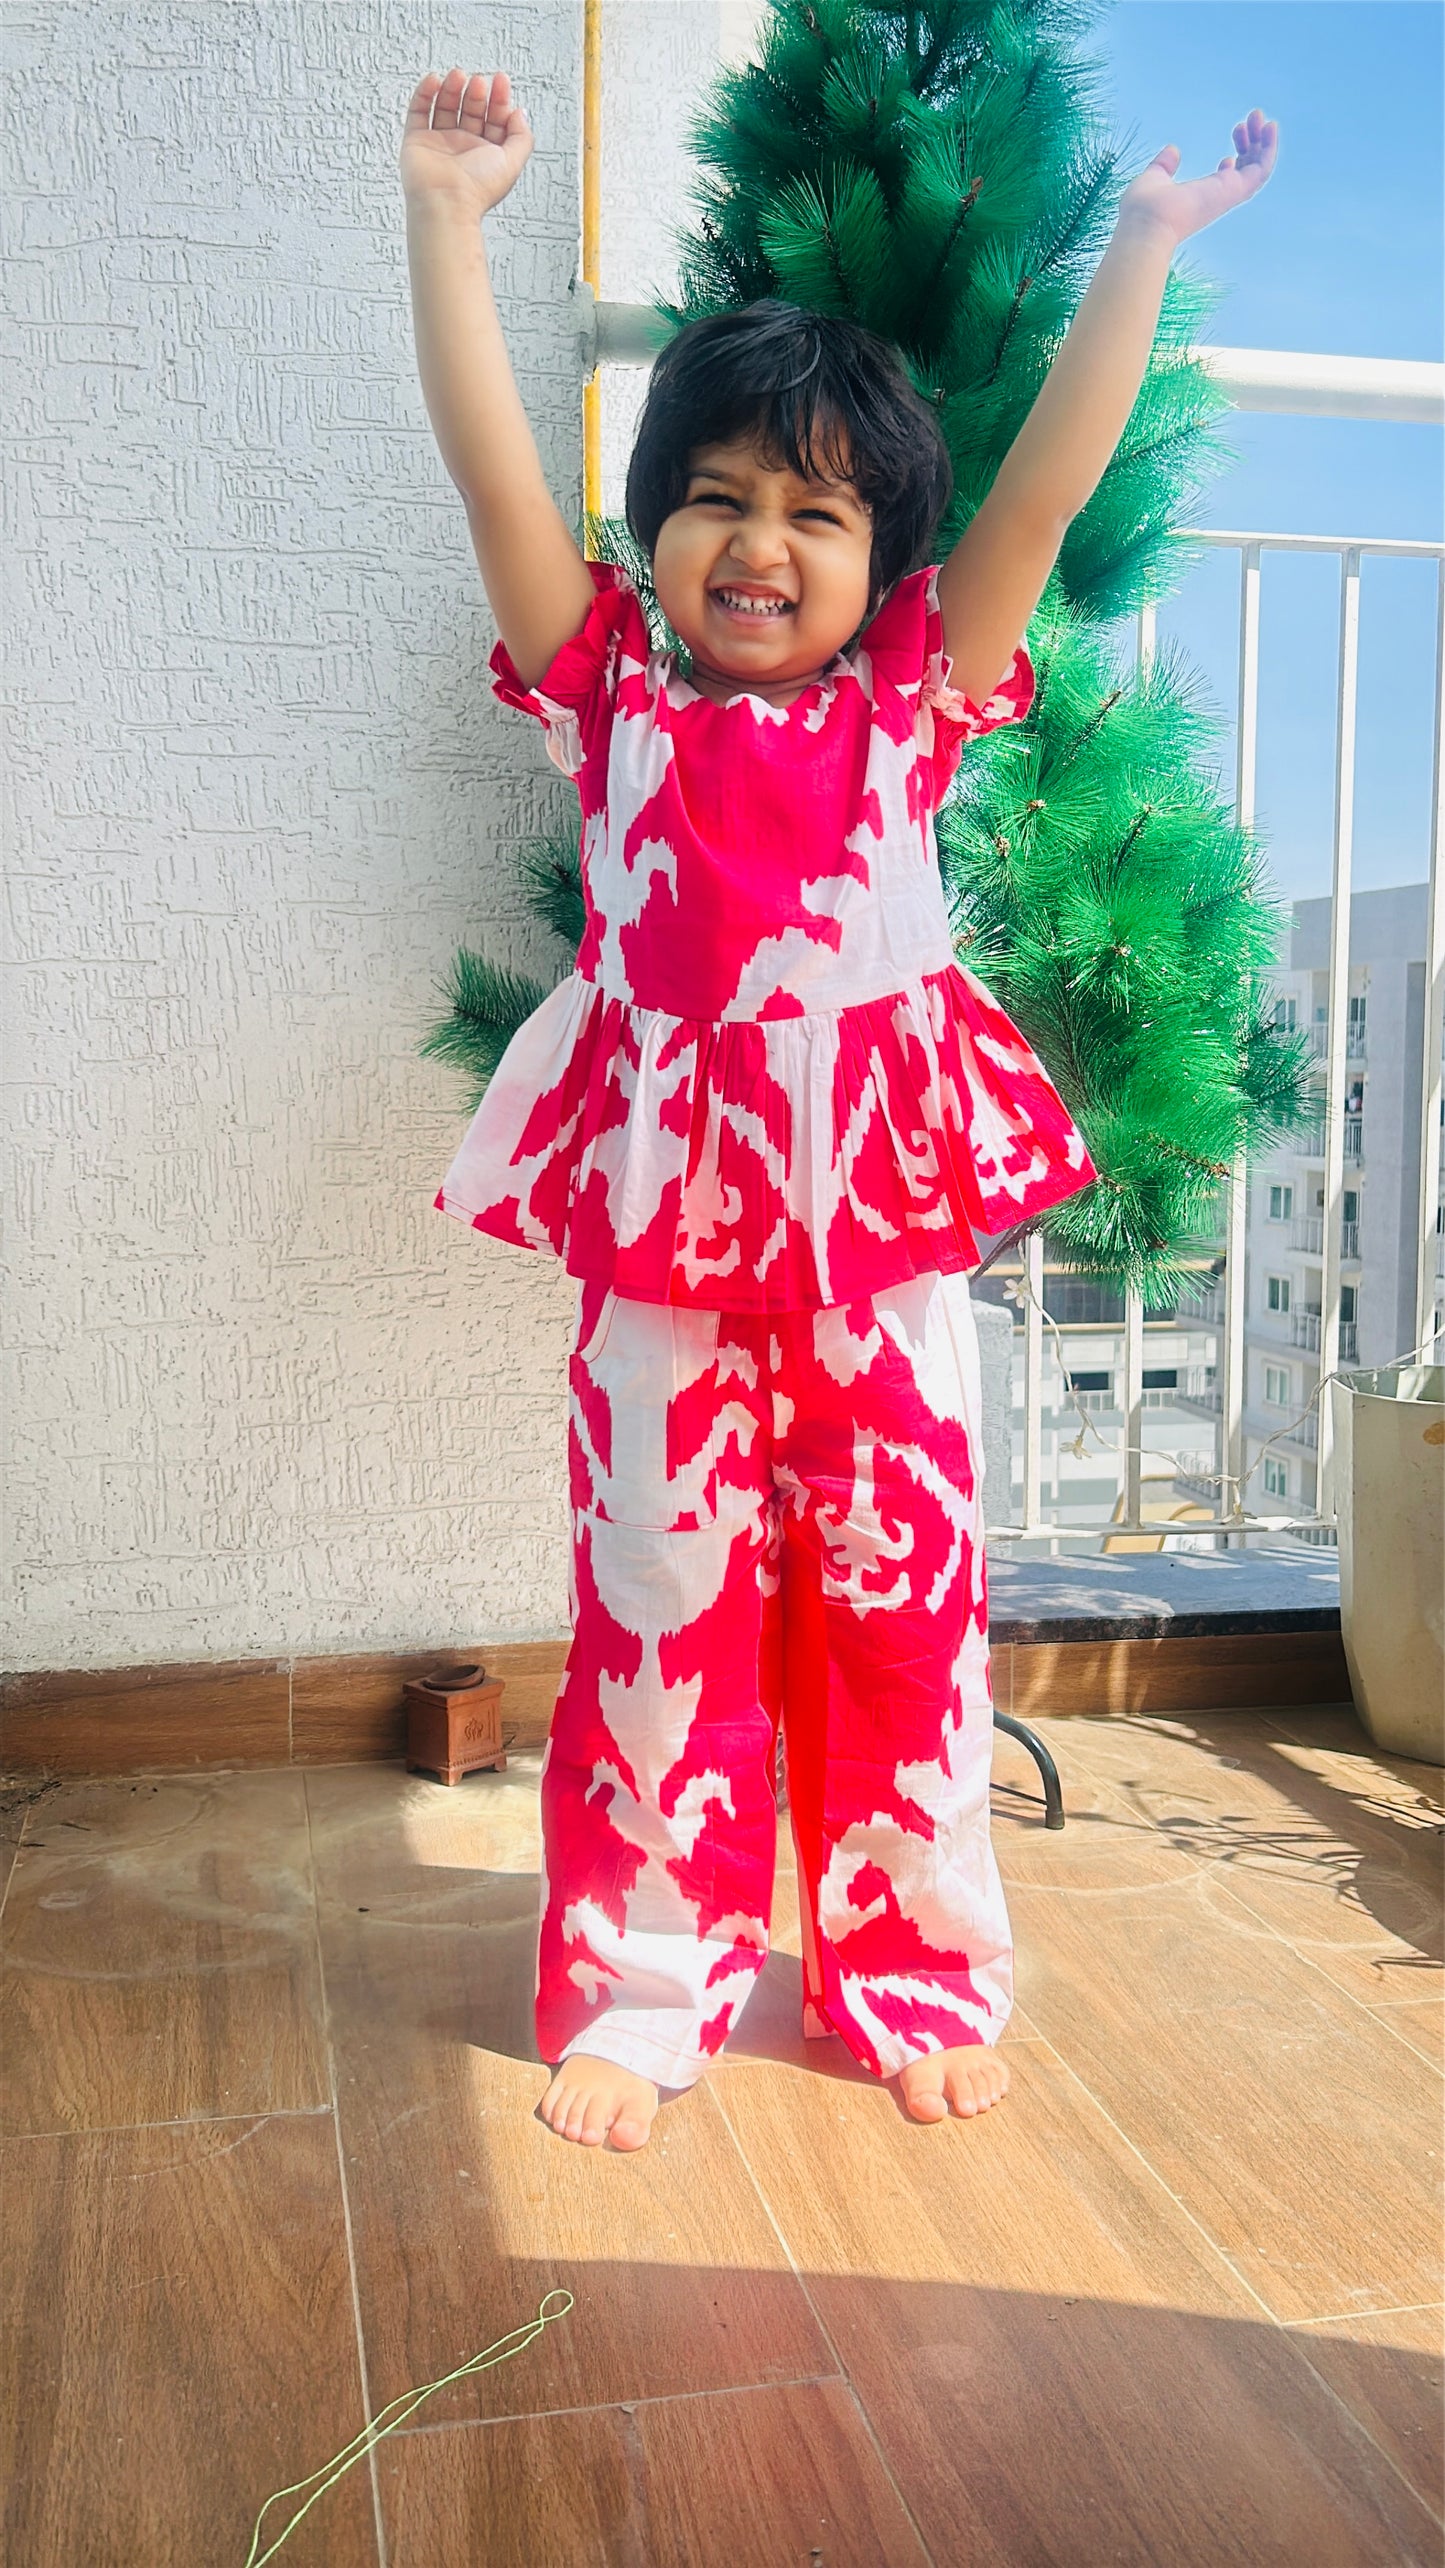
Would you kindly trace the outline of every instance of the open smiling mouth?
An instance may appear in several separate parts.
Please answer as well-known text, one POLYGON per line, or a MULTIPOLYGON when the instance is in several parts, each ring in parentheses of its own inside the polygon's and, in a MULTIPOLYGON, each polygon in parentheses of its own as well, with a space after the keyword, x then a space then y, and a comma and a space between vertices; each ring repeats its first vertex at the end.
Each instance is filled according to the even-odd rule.
POLYGON ((720 586, 708 592, 711 603, 735 623, 755 625, 782 620, 795 610, 794 602, 774 596, 766 596, 720 586))

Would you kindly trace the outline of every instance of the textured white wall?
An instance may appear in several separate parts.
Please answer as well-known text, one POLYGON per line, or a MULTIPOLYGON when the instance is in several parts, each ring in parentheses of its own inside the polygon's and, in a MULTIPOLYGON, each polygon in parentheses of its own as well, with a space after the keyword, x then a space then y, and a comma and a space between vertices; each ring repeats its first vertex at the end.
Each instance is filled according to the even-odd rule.
POLYGON ((527 926, 507 852, 568 802, 537 738, 487 692, 492 622, 414 375, 396 153, 403 102, 423 69, 507 63, 539 137, 523 186, 489 226, 507 332, 553 486, 569 514, 580 504, 580 418, 568 293, 578 249, 581 0, 448 8, 161 5, 10 10, 3 111, 10 138, 6 642, 14 722, 5 833, 12 915, 8 1031, 15 1186, 9 1294, 9 1665, 33 1669, 557 1632, 565 1624, 564 1377, 572 1285, 555 1262, 483 1244, 429 1208, 462 1124, 454 1079, 414 1053, 454 943, 467 937, 549 977, 555 963, 527 926))

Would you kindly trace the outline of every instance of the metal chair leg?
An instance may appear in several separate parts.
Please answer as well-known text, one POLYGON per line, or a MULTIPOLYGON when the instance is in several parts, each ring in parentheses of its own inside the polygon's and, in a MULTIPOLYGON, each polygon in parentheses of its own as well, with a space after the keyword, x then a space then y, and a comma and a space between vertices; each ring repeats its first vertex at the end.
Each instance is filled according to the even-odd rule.
POLYGON ((1065 1823, 1060 1782, 1056 1766, 1048 1749, 1040 1738, 1022 1722, 1011 1715, 995 1710, 993 1715, 994 1725, 1025 1745, 1038 1766, 1043 1784, 1046 1810, 1045 1826, 1050 1830, 1062 1829, 1065 1823))

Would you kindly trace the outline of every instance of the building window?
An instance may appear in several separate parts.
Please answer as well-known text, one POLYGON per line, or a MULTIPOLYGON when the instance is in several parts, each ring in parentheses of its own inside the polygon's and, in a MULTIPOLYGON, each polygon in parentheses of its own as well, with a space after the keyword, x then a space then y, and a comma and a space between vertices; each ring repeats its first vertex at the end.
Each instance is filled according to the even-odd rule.
POLYGON ((1290 1400, 1290 1377, 1286 1368, 1273 1365, 1265 1365, 1265 1399, 1267 1404, 1278 1407, 1288 1407, 1290 1400))
POLYGON ((1271 1274, 1266 1280, 1266 1303, 1269 1312, 1284 1315, 1290 1312, 1290 1278, 1271 1274))
POLYGON ((1268 1217, 1271 1222, 1284 1222, 1293 1219, 1293 1184, 1271 1184, 1269 1191, 1269 1208, 1268 1217))
POLYGON ((1071 1370, 1069 1376, 1072 1386, 1079 1390, 1107 1391, 1111 1388, 1112 1376, 1108 1371, 1100 1370, 1077 1371, 1071 1370))
POLYGON ((1274 1455, 1266 1455, 1263 1465, 1263 1480, 1266 1493, 1274 1497, 1287 1498, 1289 1494, 1287 1462, 1274 1455))
POLYGON ((1293 997, 1277 997, 1274 1003, 1274 1024, 1278 1030, 1295 1030, 1297 1023, 1297 1000, 1293 997))
POLYGON ((1342 1284, 1340 1294, 1340 1322, 1353 1325, 1357 1319, 1357 1288, 1349 1284, 1342 1284))
POLYGON ((1142 1384, 1145 1389, 1167 1389, 1172 1390, 1178 1387, 1178 1368, 1147 1368, 1143 1369, 1142 1384))

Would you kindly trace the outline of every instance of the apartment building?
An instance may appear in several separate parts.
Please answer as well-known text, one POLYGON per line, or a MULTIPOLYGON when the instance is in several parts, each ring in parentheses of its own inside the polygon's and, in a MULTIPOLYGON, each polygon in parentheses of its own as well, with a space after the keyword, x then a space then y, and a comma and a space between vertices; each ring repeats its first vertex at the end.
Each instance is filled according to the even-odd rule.
MULTIPOLYGON (((1119 1509, 1124 1477, 1124 1307, 1121 1295, 1099 1280, 1077 1276, 1046 1261, 1043 1303, 1053 1325, 1044 1328, 1040 1455, 1042 1511, 1069 1531, 1104 1530, 1119 1509)), ((1217 1506, 1218 1489, 1207 1477, 1219 1468, 1215 1456, 1221 1309, 1212 1293, 1203 1288, 1203 1299, 1183 1298, 1172 1311, 1147 1315, 1144 1328, 1142 1448, 1143 1500, 1148 1512, 1174 1513, 1191 1501, 1217 1506), (1181 1462, 1189 1485, 1178 1486, 1181 1462)), ((1015 1325, 1012 1521, 1022 1516, 1022 1325, 1015 1325)), ((974 1287, 977 1298, 1008 1303, 1019 1278, 1018 1261, 999 1261, 974 1287)))
MULTIPOLYGON (((1352 899, 1344 1112, 1345 1190, 1342 1211, 1341 1366, 1386 1366, 1414 1344, 1427 887, 1422 883, 1355 894, 1352 899)), ((1253 1509, 1308 1514, 1316 1504, 1317 1408, 1295 1426, 1319 1380, 1324 1220, 1324 1096, 1316 1120, 1253 1163, 1249 1174, 1246 1280, 1245 1440, 1247 1465, 1276 1437, 1249 1483, 1248 1500, 1253 1509)), ((1322 1063, 1325 1045, 1331 901, 1324 897, 1294 904, 1287 968, 1273 976, 1278 1022, 1304 1029, 1322 1063)))

